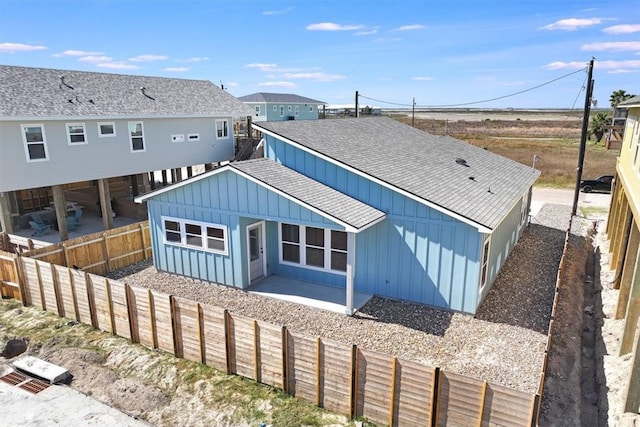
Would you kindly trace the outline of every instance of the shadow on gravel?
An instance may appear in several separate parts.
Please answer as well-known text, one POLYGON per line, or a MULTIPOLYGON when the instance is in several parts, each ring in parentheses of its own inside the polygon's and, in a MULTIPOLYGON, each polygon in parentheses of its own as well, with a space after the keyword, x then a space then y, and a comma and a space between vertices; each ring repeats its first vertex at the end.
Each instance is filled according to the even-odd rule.
POLYGON ((487 296, 479 308, 475 317, 488 322, 508 324, 547 334, 555 292, 556 278, 564 244, 566 230, 562 230, 532 223, 525 230, 500 272, 487 296))
POLYGON ((360 309, 356 313, 353 317, 365 320, 372 320, 387 323, 400 325, 432 335, 443 337, 449 327, 454 313, 449 311, 434 308, 423 305, 377 297, 374 297, 360 309))
POLYGON ((592 425, 593 420, 597 418, 600 426, 608 426, 608 413, 609 407, 606 376, 604 368, 604 356, 606 352, 606 346, 602 334, 602 328, 604 320, 603 304, 601 294, 602 289, 601 274, 601 256, 599 247, 596 247, 587 264, 587 276, 585 282, 584 319, 582 343, 583 366, 582 377, 582 426, 588 426, 592 425))

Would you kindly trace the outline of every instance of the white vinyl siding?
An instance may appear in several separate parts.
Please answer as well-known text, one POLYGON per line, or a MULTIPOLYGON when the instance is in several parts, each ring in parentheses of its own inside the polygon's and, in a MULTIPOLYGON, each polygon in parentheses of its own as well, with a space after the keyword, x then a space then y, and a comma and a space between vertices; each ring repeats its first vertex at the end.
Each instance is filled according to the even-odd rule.
POLYGON ((45 161, 49 160, 46 139, 45 129, 43 124, 34 124, 30 125, 21 125, 23 142, 25 147, 25 153, 27 162, 32 162, 45 161))

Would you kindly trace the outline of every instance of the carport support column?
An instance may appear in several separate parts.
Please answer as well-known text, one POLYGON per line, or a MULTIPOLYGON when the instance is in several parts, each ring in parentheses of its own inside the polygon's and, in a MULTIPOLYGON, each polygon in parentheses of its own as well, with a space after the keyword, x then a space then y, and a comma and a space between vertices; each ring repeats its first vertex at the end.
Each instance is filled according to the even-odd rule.
POLYGON ((10 234, 13 233, 13 228, 11 215, 10 200, 9 202, 10 192, 0 192, 0 224, 2 231, 10 234))
POLYGON ((110 193, 109 186, 107 177, 104 179, 99 179, 98 182, 99 193, 100 201, 100 205, 103 222, 104 231, 109 230, 113 227, 112 216, 111 198, 110 193))
POLYGON ((346 283, 346 308, 345 313, 350 316, 354 314, 354 289, 355 267, 355 256, 356 244, 355 233, 351 232, 347 232, 347 250, 346 283))
POLYGON ((60 241, 64 241, 68 240, 68 232, 66 220, 66 202, 63 191, 61 185, 52 185, 52 190, 56 220, 58 225, 59 235, 60 241))

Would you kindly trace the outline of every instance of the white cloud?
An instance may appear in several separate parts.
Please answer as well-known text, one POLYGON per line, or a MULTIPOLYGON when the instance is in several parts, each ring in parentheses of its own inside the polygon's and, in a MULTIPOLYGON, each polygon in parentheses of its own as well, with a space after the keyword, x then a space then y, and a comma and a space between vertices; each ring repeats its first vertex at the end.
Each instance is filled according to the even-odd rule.
POLYGON ((640 24, 634 24, 636 25, 628 24, 621 25, 617 25, 605 28, 602 31, 609 34, 628 34, 633 33, 640 32, 640 24))
POLYGON ((280 15, 285 14, 293 10, 293 8, 292 7, 288 7, 288 8, 280 10, 274 10, 266 11, 262 12, 262 15, 268 16, 273 15, 280 15))
POLYGON ((168 68, 164 68, 163 71, 172 72, 185 72, 190 70, 190 68, 188 67, 166 67, 168 68))
POLYGON ((285 73, 283 77, 290 79, 308 79, 318 81, 333 81, 340 80, 346 78, 345 76, 337 74, 328 74, 320 72, 308 72, 306 73, 285 73))
POLYGON ((376 43, 391 42, 395 42, 403 40, 400 38, 384 37, 380 37, 373 40, 376 43))
POLYGON ((121 70, 125 70, 140 69, 141 67, 133 64, 129 64, 122 62, 108 62, 104 63, 100 63, 96 64, 97 67, 111 69, 121 70))
POLYGON ((601 51, 640 51, 640 41, 633 41, 631 42, 607 42, 593 43, 582 45, 581 50, 601 51))
POLYGON ((554 30, 566 30, 571 31, 590 26, 600 24, 604 20, 601 18, 593 18, 585 19, 571 18, 566 19, 562 19, 555 22, 542 27, 539 29, 554 30))
MULTIPOLYGON (((630 60, 616 61, 611 60, 607 61, 595 61, 594 67, 612 73, 618 73, 634 71, 640 71, 640 60, 630 60)), ((565 62, 561 61, 557 61, 545 65, 544 68, 549 70, 572 69, 576 70, 587 67, 587 63, 578 61, 565 62)))
POLYGON ((243 67, 250 68, 257 68, 263 71, 270 70, 271 70, 277 67, 277 64, 259 63, 251 63, 246 65, 243 67))
POLYGON ((298 86, 294 83, 292 82, 282 81, 269 81, 271 82, 266 82, 258 83, 257 86, 266 87, 277 87, 290 88, 294 88, 298 86))
POLYGON ((374 35, 378 33, 378 30, 376 29, 371 29, 373 30, 368 30, 356 32, 353 34, 356 36, 361 36, 374 35))
POLYGON ((135 57, 129 58, 130 61, 137 62, 146 62, 150 61, 167 60, 168 58, 167 56, 163 55, 143 54, 144 55, 139 55, 135 57))
POLYGON ((0 44, 0 53, 3 52, 11 53, 18 52, 34 51, 39 50, 46 50, 47 47, 40 45, 35 45, 19 43, 13 43, 5 42, 0 44))
POLYGON ((421 76, 415 76, 417 77, 412 77, 412 80, 417 81, 431 81, 435 79, 433 77, 421 76))
POLYGON ((78 61, 82 62, 97 63, 103 63, 110 62, 114 59, 113 58, 108 56, 95 56, 92 55, 88 56, 84 56, 78 59, 78 61))
POLYGON ((187 63, 200 62, 208 61, 210 60, 209 57, 192 57, 185 60, 179 61, 180 62, 189 62, 187 63))
POLYGON ((102 55, 105 53, 101 52, 93 51, 71 50, 66 50, 60 54, 57 55, 62 56, 93 56, 102 55))
POLYGON ((586 62, 576 61, 565 62, 561 61, 555 61, 544 66, 544 68, 548 70, 571 69, 577 69, 584 68, 588 65, 586 62))
POLYGON ((425 26, 420 24, 413 24, 411 25, 404 25, 397 28, 393 31, 409 31, 420 30, 425 28, 425 26))
POLYGON ((362 25, 344 25, 333 23, 327 22, 321 23, 311 24, 306 27, 307 30, 314 31, 351 31, 360 30, 366 27, 362 25))

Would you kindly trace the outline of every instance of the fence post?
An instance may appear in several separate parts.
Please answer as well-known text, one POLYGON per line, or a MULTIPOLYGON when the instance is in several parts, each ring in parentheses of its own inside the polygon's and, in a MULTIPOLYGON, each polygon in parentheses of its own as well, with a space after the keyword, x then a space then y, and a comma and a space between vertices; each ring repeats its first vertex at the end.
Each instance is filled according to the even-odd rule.
POLYGON ((91 278, 90 274, 85 272, 85 281, 86 285, 88 302, 89 306, 90 314, 91 317, 92 327, 97 328, 98 323, 97 319, 97 315, 95 302, 95 298, 93 286, 93 282, 91 278))
POLYGON ((200 352, 200 362, 205 364, 206 358, 206 349, 204 335, 204 329, 203 325, 204 321, 202 314, 202 308, 200 303, 196 302, 196 311, 197 323, 198 337, 198 341, 200 352))
POLYGON ((41 308, 46 311, 46 303, 43 286, 42 285, 42 281, 39 261, 36 260, 35 263, 36 271, 36 275, 38 283, 38 289, 40 294, 41 302, 41 308))
POLYGON ((261 382, 260 363, 259 344, 260 346, 259 337, 259 331, 258 322, 255 318, 253 322, 254 346, 254 374, 256 382, 261 382))
POLYGON ((16 274, 18 281, 19 289, 23 306, 27 306, 31 304, 29 296, 27 292, 25 277, 24 268, 22 261, 22 257, 20 255, 16 255, 14 259, 14 266, 16 274))
POLYGON ((171 322, 171 326, 173 342, 173 354, 177 357, 184 357, 183 346, 181 342, 179 347, 178 345, 179 341, 178 336, 176 314, 176 306, 175 299, 173 295, 169 295, 169 307, 171 322))
POLYGON ((351 353, 351 391, 350 414, 351 418, 357 416, 357 403, 359 390, 358 389, 358 355, 357 346, 354 344, 352 344, 351 353))
POLYGON ((394 355, 392 359, 391 370, 390 396, 389 414, 388 418, 389 422, 388 421, 389 426, 393 426, 394 413, 395 401, 395 395, 396 377, 397 361, 397 357, 394 355))
POLYGON ((158 343, 156 323, 155 316, 155 310, 153 294, 151 290, 152 289, 148 289, 148 300, 149 314, 151 333, 152 341, 152 345, 154 349, 158 349, 158 343))
POLYGON ((477 425, 478 427, 482 427, 484 412, 485 401, 486 399, 487 381, 483 381, 482 391, 481 398, 481 403, 479 413, 478 421, 477 425))
POLYGON ((107 240, 107 232, 103 232, 102 234, 103 242, 103 247, 105 255, 106 267, 106 272, 109 273, 111 272, 110 258, 107 240))
POLYGON ((432 410, 431 427, 438 427, 439 412, 440 408, 439 402, 440 382, 441 376, 441 372, 439 367, 434 368, 434 380, 433 389, 432 396, 433 394, 432 410))
POLYGON ((229 312, 225 309, 223 313, 224 335, 225 346, 226 356, 226 373, 229 374, 231 373, 231 362, 230 333, 229 329, 230 317, 229 312))
POLYGON ((132 343, 139 343, 138 329, 137 324, 137 317, 133 310, 133 302, 131 286, 125 282, 124 285, 125 295, 125 299, 127 306, 127 314, 129 318, 129 325, 131 340, 132 343))
POLYGON ((315 401, 316 406, 321 407, 321 400, 320 396, 321 388, 321 339, 319 335, 316 339, 316 384, 315 391, 316 397, 315 401))
POLYGON ((109 315, 111 330, 112 335, 117 335, 116 330, 115 316, 114 314, 111 289, 111 284, 109 279, 105 279, 105 285, 107 301, 107 306, 109 315))
POLYGON ((286 326, 282 326, 281 329, 282 354, 283 366, 282 365, 283 384, 283 391, 289 393, 288 378, 289 357, 288 346, 288 332, 286 326))
POLYGON ((60 284, 58 272, 54 264, 48 264, 51 270, 51 274, 53 283, 53 287, 56 303, 58 317, 66 317, 66 315, 62 301, 62 297, 60 288, 60 284))
POLYGON ((75 278, 74 269, 68 269, 69 271, 69 277, 71 289, 71 293, 74 310, 74 316, 76 321, 80 322, 80 318, 78 302, 76 289, 75 282, 75 278))

